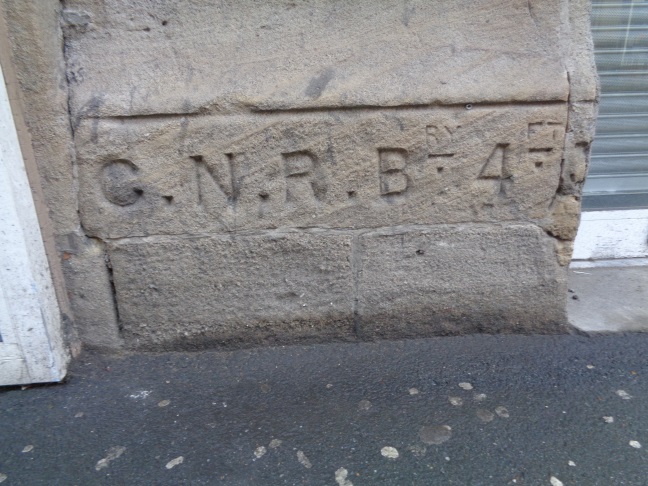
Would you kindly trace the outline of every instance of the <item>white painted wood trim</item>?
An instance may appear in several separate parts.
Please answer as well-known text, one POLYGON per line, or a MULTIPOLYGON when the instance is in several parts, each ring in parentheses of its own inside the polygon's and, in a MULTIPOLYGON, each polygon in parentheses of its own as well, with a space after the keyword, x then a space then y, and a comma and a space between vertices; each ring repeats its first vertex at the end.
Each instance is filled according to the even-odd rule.
POLYGON ((573 260, 607 260, 637 258, 648 258, 648 209, 636 210, 596 211, 583 212, 577 236, 575 242, 573 260))
POLYGON ((63 339, 60 314, 29 183, 22 156, 2 71, 0 66, 1 83, 0 94, 0 337, 0 385, 6 385, 60 381, 65 375, 69 358, 63 339))

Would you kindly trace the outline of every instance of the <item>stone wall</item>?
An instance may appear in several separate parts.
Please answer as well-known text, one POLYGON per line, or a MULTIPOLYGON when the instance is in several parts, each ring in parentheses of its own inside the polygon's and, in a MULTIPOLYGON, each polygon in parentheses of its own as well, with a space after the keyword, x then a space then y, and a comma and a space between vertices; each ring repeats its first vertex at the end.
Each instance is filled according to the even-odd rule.
POLYGON ((66 0, 37 3, 3 0, 13 31, 13 48, 28 103, 28 116, 80 336, 91 347, 156 349, 314 340, 401 337, 473 332, 565 332, 566 269, 579 219, 581 187, 586 173, 598 92, 589 31, 588 3, 582 0, 343 1, 303 0, 192 2, 66 0), (60 21, 47 29, 35 24, 34 17, 60 21), (43 38, 58 39, 53 49, 43 38))

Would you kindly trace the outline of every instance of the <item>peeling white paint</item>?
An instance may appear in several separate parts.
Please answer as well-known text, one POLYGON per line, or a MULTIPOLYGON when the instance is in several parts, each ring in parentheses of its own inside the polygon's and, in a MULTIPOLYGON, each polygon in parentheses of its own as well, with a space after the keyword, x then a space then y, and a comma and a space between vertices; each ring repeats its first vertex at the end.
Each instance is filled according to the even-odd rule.
POLYGON ((184 461, 184 457, 182 456, 178 456, 177 458, 173 459, 166 464, 166 469, 171 469, 176 466, 182 464, 184 461))
POLYGON ((254 454, 257 459, 262 457, 266 454, 267 450, 264 446, 260 446, 255 449, 254 454))
POLYGON ((587 369, 591 369, 590 370, 595 368, 595 366, 590 364, 586 365, 587 369))
POLYGON ((312 464, 303 451, 299 450, 301 451, 297 451, 297 457, 299 462, 305 467, 309 469, 312 467, 312 464))
POLYGON ((143 390, 141 390, 130 395, 129 397, 136 400, 140 399, 144 399, 148 397, 150 395, 151 391, 143 390))
POLYGON ((8 476, 2 473, 0 473, 0 483, 4 482, 7 478, 8 476))
POLYGON ((397 449, 393 447, 389 446, 386 446, 381 449, 381 455, 389 459, 396 459, 399 457, 399 453, 397 449))
POLYGON ((570 460, 569 462, 568 460, 568 465, 572 467, 575 467, 576 465, 574 461, 570 460))
POLYGON ((269 446, 271 449, 275 449, 279 447, 282 443, 282 440, 276 439, 272 439, 269 445, 269 446))
POLYGON ((462 406, 463 404, 463 399, 459 397, 451 396, 449 397, 448 398, 449 402, 454 406, 462 406))
POLYGON ((614 421, 614 417, 612 416, 603 416, 603 421, 606 423, 613 423, 614 421))
POLYGON ((164 399, 166 400, 163 400, 158 403, 158 407, 165 407, 169 405, 170 404, 170 400, 164 399))
POLYGON ((479 394, 475 394, 473 398, 474 398, 475 401, 480 402, 484 401, 487 397, 487 395, 483 393, 477 393, 479 394))
POLYGON ((348 471, 344 468, 342 467, 335 471, 335 479, 338 485, 341 486, 353 486, 353 483, 349 480, 347 479, 348 475, 348 471))
POLYGON ((553 476, 551 476, 550 480, 550 484, 553 486, 564 486, 562 481, 561 481, 557 478, 553 476))
POLYGON ((473 387, 471 383, 465 382, 460 382, 458 386, 464 390, 468 391, 473 389, 473 387))
POLYGON ((109 449, 105 458, 102 459, 97 462, 95 467, 96 471, 100 471, 100 470, 108 467, 111 461, 115 460, 121 456, 125 451, 127 447, 121 446, 114 446, 109 449))
POLYGON ((504 418, 509 418, 510 416, 510 414, 506 407, 500 406, 499 406, 495 408, 495 412, 499 417, 504 418))
POLYGON ((639 442, 635 440, 631 440, 630 442, 629 440, 629 445, 634 448, 638 449, 642 448, 642 446, 639 442))
POLYGON ((419 390, 416 388, 409 388, 409 390, 408 390, 410 395, 415 395, 419 394, 419 390))
POLYGON ((34 448, 34 446, 32 445, 26 445, 22 450, 23 453, 27 453, 32 451, 34 448))
POLYGON ((620 389, 616 391, 616 394, 623 399, 628 400, 629 400, 632 398, 633 398, 630 394, 623 390, 620 389))

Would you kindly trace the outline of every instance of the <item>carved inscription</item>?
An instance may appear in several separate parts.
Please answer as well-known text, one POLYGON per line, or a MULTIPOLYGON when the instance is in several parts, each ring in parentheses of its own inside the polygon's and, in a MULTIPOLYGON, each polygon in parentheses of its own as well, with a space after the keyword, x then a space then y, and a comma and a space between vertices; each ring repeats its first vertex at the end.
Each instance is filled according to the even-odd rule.
MULTIPOLYGON (((111 146, 104 149, 93 141, 93 125, 88 125, 85 148, 80 150, 80 182, 87 188, 79 193, 88 199, 79 204, 85 224, 95 233, 113 236, 213 231, 294 226, 360 227, 425 222, 485 221, 544 218, 559 182, 566 121, 566 105, 499 108, 393 110, 388 117, 377 112, 340 114, 276 115, 206 118, 195 119, 188 135, 192 141, 178 149, 178 134, 184 128, 170 124, 158 132, 154 121, 142 129, 141 139, 134 128, 123 131, 130 141, 120 158, 111 146)), ((124 126, 99 123, 113 138, 124 126)), ((111 139, 100 134, 96 140, 111 139)), ((85 136, 81 127, 79 140, 85 136)))
POLYGON ((455 123, 440 123, 438 124, 426 126, 427 146, 429 157, 452 157, 455 153, 449 149, 450 145, 454 142, 453 136, 461 126, 455 123))
POLYGON ((545 162, 554 150, 559 150, 562 146, 562 139, 564 136, 564 128, 560 123, 548 121, 533 122, 528 124, 527 136, 529 145, 529 152, 532 156, 532 161, 535 167, 539 169, 543 167, 545 162))
POLYGON ((116 159, 103 166, 101 184, 103 193, 108 201, 118 206, 129 206, 135 203, 143 194, 143 190, 138 180, 138 168, 134 163, 126 159, 116 159))
POLYGON ((225 163, 218 164, 210 163, 201 155, 194 155, 189 157, 194 161, 195 167, 197 190, 197 203, 203 206, 206 192, 216 192, 226 199, 230 204, 234 204, 236 197, 234 189, 233 176, 233 154, 224 154, 225 163))
POLYGON ((380 187, 380 195, 387 196, 402 194, 407 190, 409 181, 405 171, 407 164, 407 151, 403 149, 379 149, 380 187))
POLYGON ((283 154, 284 172, 286 179, 286 192, 285 199, 287 203, 296 204, 310 204, 321 201, 325 198, 327 188, 321 173, 321 168, 315 155, 307 150, 283 154))

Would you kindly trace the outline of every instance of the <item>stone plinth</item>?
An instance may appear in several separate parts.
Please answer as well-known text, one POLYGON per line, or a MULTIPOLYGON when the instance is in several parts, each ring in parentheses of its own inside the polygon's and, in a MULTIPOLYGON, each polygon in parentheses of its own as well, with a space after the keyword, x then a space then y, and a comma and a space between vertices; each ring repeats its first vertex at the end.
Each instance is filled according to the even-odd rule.
POLYGON ((562 0, 355 2, 301 1, 181 2, 68 0, 62 13, 70 118, 74 138, 73 187, 57 186, 57 195, 69 190, 77 195, 81 232, 75 238, 89 238, 104 251, 106 266, 84 266, 81 252, 76 275, 95 272, 114 300, 115 341, 128 347, 159 348, 312 340, 418 336, 472 332, 565 332, 566 269, 579 218, 581 193, 593 131, 597 93, 586 2, 562 0))

